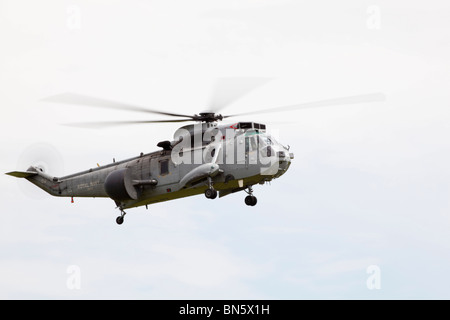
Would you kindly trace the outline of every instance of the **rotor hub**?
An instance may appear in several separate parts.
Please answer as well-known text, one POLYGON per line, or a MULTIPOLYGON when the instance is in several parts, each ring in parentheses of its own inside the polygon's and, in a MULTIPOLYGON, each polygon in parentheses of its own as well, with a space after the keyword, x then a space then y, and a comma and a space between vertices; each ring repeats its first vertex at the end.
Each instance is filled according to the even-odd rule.
POLYGON ((194 120, 199 121, 206 122, 210 122, 221 121, 223 118, 223 116, 219 114, 216 114, 212 112, 202 112, 204 113, 199 113, 199 114, 194 116, 194 120))

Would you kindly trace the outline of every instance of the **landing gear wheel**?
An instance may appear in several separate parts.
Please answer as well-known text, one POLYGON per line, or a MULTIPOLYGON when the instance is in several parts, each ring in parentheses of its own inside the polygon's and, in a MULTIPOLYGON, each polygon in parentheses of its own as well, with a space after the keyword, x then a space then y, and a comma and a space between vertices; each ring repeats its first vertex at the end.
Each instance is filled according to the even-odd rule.
POLYGON ((249 206, 255 206, 257 203, 257 198, 254 196, 253 196, 250 195, 245 198, 245 204, 249 206))
POLYGON ((209 188, 205 190, 205 197, 209 199, 215 199, 217 196, 217 191, 215 189, 209 188))
POLYGON ((126 214, 126 212, 121 209, 120 208, 121 212, 121 215, 116 218, 116 222, 119 226, 120 225, 124 222, 124 217, 126 214))
POLYGON ((124 221, 124 220, 123 216, 118 216, 116 219, 116 223, 119 225, 121 225, 124 221))

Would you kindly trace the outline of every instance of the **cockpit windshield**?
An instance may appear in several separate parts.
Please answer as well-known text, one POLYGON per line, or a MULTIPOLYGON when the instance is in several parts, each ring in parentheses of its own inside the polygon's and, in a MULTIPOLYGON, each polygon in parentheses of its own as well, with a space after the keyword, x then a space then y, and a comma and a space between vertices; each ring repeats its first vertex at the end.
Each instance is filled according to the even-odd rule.
POLYGON ((246 132, 245 135, 247 137, 253 136, 253 137, 257 138, 258 144, 259 144, 262 146, 260 147, 271 146, 278 144, 276 140, 270 135, 264 132, 260 132, 255 130, 250 130, 246 132))
POLYGON ((275 143, 272 137, 268 135, 259 135, 258 138, 258 142, 263 145, 266 146, 270 146, 275 144, 275 143))

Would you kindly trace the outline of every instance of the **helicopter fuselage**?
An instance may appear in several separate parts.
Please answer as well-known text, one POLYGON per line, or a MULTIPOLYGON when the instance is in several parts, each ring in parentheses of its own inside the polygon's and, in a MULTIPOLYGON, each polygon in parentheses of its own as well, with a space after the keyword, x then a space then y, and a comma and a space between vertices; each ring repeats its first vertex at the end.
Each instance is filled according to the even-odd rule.
POLYGON ((233 125, 219 126, 214 123, 202 123, 204 124, 186 126, 177 130, 172 141, 162 141, 157 145, 163 149, 147 154, 141 154, 136 157, 62 177, 52 177, 37 167, 31 167, 25 172, 11 172, 10 175, 25 178, 52 195, 60 197, 110 197, 121 210, 186 197, 203 193, 209 198, 215 198, 218 190, 219 198, 238 191, 249 189, 251 195, 251 187, 256 184, 261 184, 279 177, 288 170, 293 156, 286 147, 275 141, 265 130, 265 125, 253 123, 237 123, 233 125))

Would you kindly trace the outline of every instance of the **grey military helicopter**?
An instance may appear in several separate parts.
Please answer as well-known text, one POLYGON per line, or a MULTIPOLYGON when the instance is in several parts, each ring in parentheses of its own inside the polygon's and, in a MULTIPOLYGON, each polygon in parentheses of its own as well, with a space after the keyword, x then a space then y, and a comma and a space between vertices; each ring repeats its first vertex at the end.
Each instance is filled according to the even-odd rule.
MULTIPOLYGON (((133 208, 176 199, 195 195, 204 194, 207 199, 216 199, 240 191, 246 191, 245 204, 249 206, 256 206, 257 200, 253 193, 253 185, 264 184, 285 174, 290 166, 294 156, 290 149, 277 141, 269 134, 265 124, 257 122, 238 122, 222 125, 218 122, 228 118, 260 113, 287 111, 307 108, 378 101, 384 100, 384 95, 379 93, 361 95, 274 108, 231 115, 222 115, 213 111, 190 115, 167 112, 77 94, 67 93, 44 99, 49 102, 117 109, 169 116, 177 119, 79 123, 71 125, 83 127, 99 127, 134 124, 196 122, 177 129, 172 139, 157 143, 159 150, 120 161, 61 177, 51 176, 40 167, 31 165, 26 171, 14 171, 6 174, 20 178, 24 178, 53 196, 62 197, 86 197, 105 197, 113 199, 121 214, 115 219, 118 225, 124 223, 125 209, 133 208)), ((228 103, 234 99, 226 99, 228 103)))

